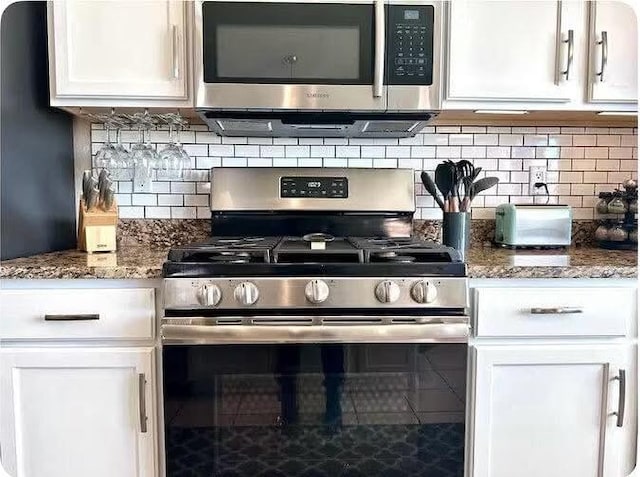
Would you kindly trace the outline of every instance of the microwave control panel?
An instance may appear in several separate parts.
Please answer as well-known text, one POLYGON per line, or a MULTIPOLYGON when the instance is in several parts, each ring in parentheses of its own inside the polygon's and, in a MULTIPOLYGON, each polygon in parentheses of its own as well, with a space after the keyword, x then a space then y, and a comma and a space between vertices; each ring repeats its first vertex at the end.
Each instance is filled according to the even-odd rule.
POLYGON ((348 179, 345 177, 282 177, 280 180, 280 188, 281 198, 326 198, 330 199, 341 198, 348 198, 348 179))
POLYGON ((394 85, 431 85, 433 81, 433 46, 434 24, 434 7, 425 5, 410 6, 406 5, 389 5, 388 10, 388 24, 387 84, 394 85))

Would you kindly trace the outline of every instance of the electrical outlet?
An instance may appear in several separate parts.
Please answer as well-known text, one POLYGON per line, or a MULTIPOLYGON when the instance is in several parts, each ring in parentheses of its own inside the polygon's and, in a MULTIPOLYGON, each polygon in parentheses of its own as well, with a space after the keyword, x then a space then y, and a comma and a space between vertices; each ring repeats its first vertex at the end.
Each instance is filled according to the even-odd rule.
POLYGON ((547 183, 547 172, 546 167, 542 166, 530 166, 529 171, 529 195, 546 195, 546 191, 544 187, 540 187, 536 188, 535 185, 537 183, 547 183))

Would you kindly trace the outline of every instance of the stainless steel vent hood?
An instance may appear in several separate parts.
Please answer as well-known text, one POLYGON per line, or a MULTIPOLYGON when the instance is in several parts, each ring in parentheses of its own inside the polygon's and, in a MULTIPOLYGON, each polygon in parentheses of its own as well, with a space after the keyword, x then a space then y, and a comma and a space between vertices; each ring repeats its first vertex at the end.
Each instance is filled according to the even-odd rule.
POLYGON ((244 111, 239 112, 225 111, 199 110, 199 114, 211 130, 222 136, 292 137, 394 137, 398 138, 415 136, 432 119, 436 116, 437 112, 403 113, 387 113, 311 112, 288 112, 274 111, 270 112, 244 111))

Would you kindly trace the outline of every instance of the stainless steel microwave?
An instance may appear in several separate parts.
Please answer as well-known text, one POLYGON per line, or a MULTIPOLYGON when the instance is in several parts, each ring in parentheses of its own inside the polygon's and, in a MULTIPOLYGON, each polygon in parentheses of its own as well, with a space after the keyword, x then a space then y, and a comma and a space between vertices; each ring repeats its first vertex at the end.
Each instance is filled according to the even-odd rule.
POLYGON ((439 1, 413 0, 204 0, 196 3, 195 38, 196 108, 203 111, 271 111, 378 113, 404 113, 410 119, 411 113, 436 111, 440 108, 441 6, 439 1))

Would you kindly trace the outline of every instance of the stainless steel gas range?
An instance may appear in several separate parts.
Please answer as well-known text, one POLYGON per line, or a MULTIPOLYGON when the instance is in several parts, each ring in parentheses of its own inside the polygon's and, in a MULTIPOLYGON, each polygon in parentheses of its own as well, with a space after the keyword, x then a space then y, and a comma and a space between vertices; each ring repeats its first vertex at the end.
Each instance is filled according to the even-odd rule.
POLYGON ((166 462, 167 476, 352 476, 463 476, 464 463, 465 380, 469 326, 466 267, 455 250, 410 237, 414 203, 414 174, 412 170, 314 169, 212 169, 212 236, 209 241, 173 248, 164 267, 164 317, 162 321, 166 462))

